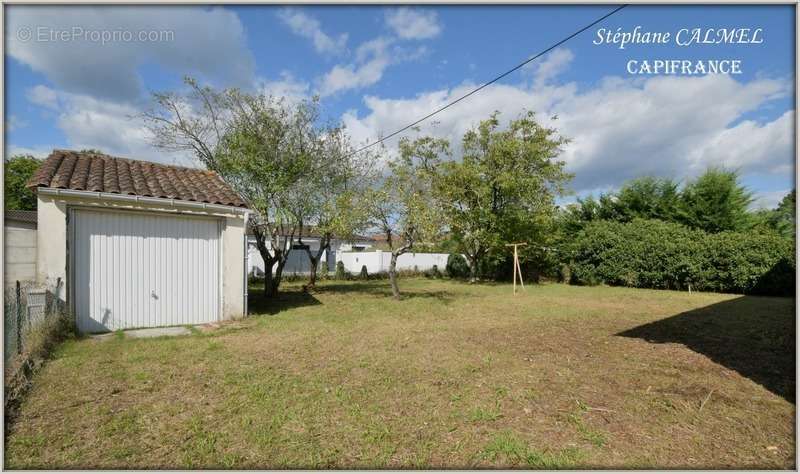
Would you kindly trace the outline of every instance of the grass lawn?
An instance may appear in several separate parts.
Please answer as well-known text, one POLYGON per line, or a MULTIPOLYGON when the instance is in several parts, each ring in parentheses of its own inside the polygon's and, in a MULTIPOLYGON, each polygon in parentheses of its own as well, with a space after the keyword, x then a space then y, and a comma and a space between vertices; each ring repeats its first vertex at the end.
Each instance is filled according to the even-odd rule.
POLYGON ((419 279, 401 279, 404 301, 391 300, 388 282, 323 282, 314 295, 305 295, 293 284, 277 303, 254 308, 264 313, 216 331, 180 337, 153 339, 76 340, 65 343, 39 374, 6 440, 5 468, 267 468, 494 467, 577 468, 585 467, 794 468, 795 366, 794 299, 789 299, 548 284, 531 287, 512 298, 510 285, 479 285, 419 279))

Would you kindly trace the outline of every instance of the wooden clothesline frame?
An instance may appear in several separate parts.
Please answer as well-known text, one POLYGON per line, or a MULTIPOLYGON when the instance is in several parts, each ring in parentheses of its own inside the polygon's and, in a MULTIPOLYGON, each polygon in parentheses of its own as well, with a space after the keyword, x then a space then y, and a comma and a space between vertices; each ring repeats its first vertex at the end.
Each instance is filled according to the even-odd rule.
POLYGON ((524 290, 524 285, 522 277, 521 267, 519 262, 518 253, 518 247, 526 246, 528 242, 518 242, 504 245, 507 247, 513 247, 513 293, 516 294, 516 286, 517 276, 519 276, 520 285, 524 290))

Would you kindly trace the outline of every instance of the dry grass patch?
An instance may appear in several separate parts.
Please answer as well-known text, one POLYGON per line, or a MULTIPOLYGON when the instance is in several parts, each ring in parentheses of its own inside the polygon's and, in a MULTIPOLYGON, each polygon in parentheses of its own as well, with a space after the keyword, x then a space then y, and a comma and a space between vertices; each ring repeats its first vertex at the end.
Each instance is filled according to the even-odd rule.
POLYGON ((6 466, 17 468, 246 468, 515 467, 538 468, 611 467, 746 467, 789 468, 794 466, 794 301, 788 299, 556 285, 533 286, 514 298, 508 285, 476 285, 418 279, 402 281, 406 299, 392 301, 387 281, 325 283, 311 296, 293 286, 276 302, 253 306, 265 314, 228 328, 176 338, 68 341, 42 371, 7 441, 6 466))

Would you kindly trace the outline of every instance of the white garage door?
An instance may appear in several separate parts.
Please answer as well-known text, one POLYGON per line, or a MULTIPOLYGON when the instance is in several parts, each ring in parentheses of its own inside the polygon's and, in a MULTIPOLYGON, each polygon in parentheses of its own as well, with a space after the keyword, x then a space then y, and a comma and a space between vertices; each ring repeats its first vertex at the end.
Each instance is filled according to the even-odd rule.
POLYGON ((220 246, 219 242, 220 226, 219 220, 148 213, 110 212, 75 210, 72 217, 73 239, 73 273, 76 322, 81 332, 102 332, 128 328, 166 326, 203 323, 218 320, 220 301, 220 246))

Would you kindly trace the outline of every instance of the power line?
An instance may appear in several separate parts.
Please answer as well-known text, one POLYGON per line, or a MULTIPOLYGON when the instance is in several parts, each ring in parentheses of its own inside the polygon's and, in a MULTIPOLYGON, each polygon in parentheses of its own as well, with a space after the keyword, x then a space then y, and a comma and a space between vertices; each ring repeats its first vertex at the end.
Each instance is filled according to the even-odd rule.
POLYGON ((623 4, 612 11, 585 26, 514 67, 480 86, 439 108, 414 122, 394 132, 351 153, 350 156, 354 155, 385 141, 407 130, 439 113, 505 77, 568 41, 597 24, 608 18, 629 5, 623 4))

